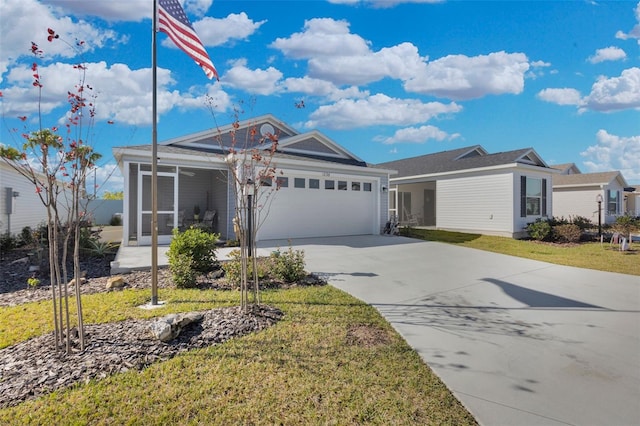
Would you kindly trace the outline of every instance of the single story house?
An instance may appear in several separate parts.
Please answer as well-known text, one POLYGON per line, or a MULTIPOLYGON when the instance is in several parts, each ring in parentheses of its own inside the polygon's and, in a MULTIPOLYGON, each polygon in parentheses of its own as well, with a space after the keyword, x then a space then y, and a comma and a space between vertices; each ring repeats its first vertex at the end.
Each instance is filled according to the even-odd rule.
POLYGON ((467 147, 378 164, 382 168, 395 170, 399 173, 390 178, 390 214, 397 216, 401 224, 432 227, 438 229, 520 238, 526 236, 526 226, 537 219, 552 216, 551 182, 553 174, 558 172, 549 167, 532 148, 490 154, 480 145, 467 147))
POLYGON ((598 223, 598 214, 600 209, 600 224, 612 224, 618 216, 627 213, 628 194, 625 200, 625 190, 630 188, 620 171, 614 171, 590 173, 582 173, 576 165, 572 163, 555 165, 551 167, 561 172, 553 178, 553 194, 554 216, 569 218, 573 216, 580 216, 590 219, 593 223, 598 223))
POLYGON ((6 234, 17 235, 26 227, 36 228, 41 224, 46 224, 47 220, 47 210, 36 192, 35 185, 4 161, 0 160, 0 234, 6 234))
MULTIPOLYGON (((389 183, 390 170, 371 166, 317 130, 300 133, 271 114, 262 116, 213 129, 172 139, 157 144, 157 186, 158 244, 170 243, 173 228, 197 220, 194 209, 198 205, 198 219, 207 214, 213 228, 224 239, 235 239, 233 220, 239 194, 228 161, 230 152, 240 158, 248 152, 270 156, 271 140, 277 139, 277 148, 272 156, 275 178, 261 181, 261 190, 272 191, 272 198, 262 204, 257 202, 260 215, 257 238, 261 240, 372 234, 379 234, 388 218, 388 198, 386 193, 389 183)), ((151 241, 151 217, 152 145, 113 147, 113 152, 124 178, 123 244, 149 245, 151 241)))

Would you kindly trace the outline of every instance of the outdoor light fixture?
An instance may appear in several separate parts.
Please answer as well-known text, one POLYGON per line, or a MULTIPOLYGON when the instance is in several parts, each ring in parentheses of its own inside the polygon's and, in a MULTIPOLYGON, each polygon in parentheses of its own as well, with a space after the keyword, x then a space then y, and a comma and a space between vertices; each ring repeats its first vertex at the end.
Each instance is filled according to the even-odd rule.
POLYGON ((603 197, 601 194, 597 194, 596 199, 596 201, 598 205, 598 236, 601 241, 602 241, 602 216, 601 211, 602 213, 602 207, 603 197))
POLYGON ((387 186, 382 186, 381 189, 383 193, 387 193, 388 191, 388 190, 387 186))

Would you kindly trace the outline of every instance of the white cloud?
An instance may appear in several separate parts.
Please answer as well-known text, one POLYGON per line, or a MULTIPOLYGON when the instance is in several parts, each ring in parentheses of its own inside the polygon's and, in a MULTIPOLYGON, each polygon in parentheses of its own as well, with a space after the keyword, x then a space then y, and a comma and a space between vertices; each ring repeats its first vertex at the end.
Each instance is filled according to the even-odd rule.
POLYGON ((365 55, 369 53, 368 43, 359 36, 349 33, 349 22, 342 20, 338 21, 330 18, 318 18, 305 21, 304 32, 292 34, 289 38, 277 38, 269 47, 278 49, 287 56, 296 59, 306 59, 320 57, 331 57, 336 56, 338 51, 340 56, 365 55))
POLYGON ((436 116, 460 112, 463 108, 455 103, 444 104, 439 102, 432 102, 424 103, 416 99, 404 99, 392 98, 383 94, 377 94, 364 99, 343 99, 333 104, 321 106, 310 115, 310 120, 304 124, 306 128, 350 129, 375 125, 394 125, 403 126, 423 123, 436 116))
POLYGON ((242 89, 250 93, 262 95, 270 95, 281 91, 279 83, 283 76, 282 72, 273 67, 265 69, 256 69, 252 70, 246 67, 246 60, 239 60, 223 77, 224 85, 242 89))
POLYGON ((70 14, 77 16, 96 16, 108 21, 140 21, 144 19, 151 19, 153 8, 153 2, 137 1, 93 1, 71 0, 43 0, 43 3, 49 5, 59 11, 59 15, 70 14))
POLYGON ((357 86, 353 86, 343 89, 341 89, 329 81, 307 77, 301 78, 289 78, 285 79, 282 85, 287 92, 301 93, 313 96, 317 96, 325 98, 331 101, 335 101, 346 98, 361 98, 369 96, 369 92, 360 90, 357 86))
POLYGON ((530 66, 526 55, 522 53, 507 53, 502 51, 484 55, 470 57, 463 55, 450 55, 428 63, 423 72, 405 83, 406 90, 424 94, 428 94, 458 100, 462 100, 478 98, 488 95, 511 94, 520 94, 524 88, 524 77, 530 66))
POLYGON ((640 1, 635 8, 635 16, 638 23, 627 33, 620 30, 615 34, 616 38, 624 40, 631 39, 636 39, 640 46, 640 1))
POLYGON ((601 129, 596 133, 596 145, 590 146, 583 152, 580 155, 585 158, 584 164, 590 172, 610 171, 615 170, 620 171, 627 181, 636 180, 640 180, 640 135, 627 137, 618 136, 601 129))
POLYGON ((198 16, 202 16, 208 11, 212 4, 214 0, 185 0, 183 6, 186 12, 194 14, 198 16))
POLYGON ((588 110, 603 112, 611 112, 621 110, 636 109, 640 109, 640 68, 633 67, 622 71, 620 77, 601 77, 593 84, 589 95, 582 97, 578 90, 570 88, 551 88, 540 91, 537 95, 539 99, 560 105, 573 105, 578 107, 580 112, 584 112, 588 110))
POLYGON ((614 46, 611 46, 606 48, 598 49, 594 55, 588 58, 588 61, 594 64, 606 61, 613 61, 626 59, 627 56, 624 50, 614 46))
POLYGON ((396 46, 381 49, 377 52, 368 51, 360 55, 342 55, 322 58, 316 57, 309 60, 309 76, 325 79, 338 84, 365 84, 388 77, 403 80, 407 80, 418 74, 422 73, 425 67, 425 59, 419 56, 417 48, 412 43, 402 43, 396 46))
POLYGON ((629 109, 636 109, 640 108, 640 68, 634 67, 622 71, 620 77, 600 77, 593 85, 590 93, 585 99, 585 108, 598 111, 606 112, 629 109))
MULTIPOLYGON (((82 21, 73 21, 67 16, 59 16, 49 7, 34 0, 0 0, 3 25, 0 26, 0 38, 1 42, 0 55, 0 76, 4 75, 20 58, 30 55, 30 41, 35 42, 48 58, 55 57, 76 57, 78 52, 60 40, 47 41, 48 34, 47 29, 51 28, 63 39, 72 43, 77 39, 85 41, 84 48, 91 49, 99 48, 110 42, 119 42, 114 31, 95 28, 92 24, 82 21), (25 38, 25 33, 32 36, 25 38), (12 25, 6 25, 9 21, 12 25)), ((4 79, 0 77, 0 82, 4 79)))
MULTIPOLYGON (((87 63, 86 84, 94 89, 84 93, 88 96, 95 95, 96 121, 114 120, 118 123, 137 125, 148 125, 152 122, 151 107, 152 88, 151 83, 151 68, 132 70, 125 64, 114 64, 109 67, 105 62, 87 63)), ((31 69, 27 67, 15 67, 8 75, 9 88, 3 90, 3 112, 7 117, 33 116, 38 113, 38 92, 31 84, 33 79, 31 69)), ((69 75, 77 75, 78 71, 71 64, 55 63, 39 69, 43 86, 43 93, 41 105, 42 113, 58 112, 62 121, 67 108, 67 92, 75 89, 69 86, 69 75)), ((205 104, 205 93, 183 93, 169 89, 175 83, 168 69, 158 68, 157 72, 158 92, 158 111, 160 115, 174 108, 188 109, 193 108, 202 108, 205 104)), ((230 100, 217 83, 208 87, 208 95, 218 100, 219 108, 225 108, 230 105, 230 100)))
POLYGON ((432 125, 424 125, 426 126, 404 128, 396 131, 392 137, 379 137, 374 139, 385 144, 408 143, 413 143, 422 144, 432 140, 441 141, 454 139, 460 136, 458 133, 451 135, 432 125))
POLYGON ((205 46, 216 46, 224 44, 232 40, 245 40, 259 29, 267 20, 256 22, 250 19, 244 11, 238 14, 230 14, 225 18, 220 19, 209 17, 205 17, 201 20, 192 22, 194 29, 205 46))
POLYGON ((541 91, 537 94, 538 98, 547 102, 554 103, 560 105, 575 105, 577 106, 583 103, 581 93, 575 89, 569 88, 549 88, 541 91))

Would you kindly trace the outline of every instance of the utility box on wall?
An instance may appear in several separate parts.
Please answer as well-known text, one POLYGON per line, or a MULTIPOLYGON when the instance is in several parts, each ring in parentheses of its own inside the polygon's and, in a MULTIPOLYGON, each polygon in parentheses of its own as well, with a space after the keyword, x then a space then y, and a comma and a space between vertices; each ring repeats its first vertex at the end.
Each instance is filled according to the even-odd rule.
POLYGON ((5 213, 9 215, 13 213, 13 188, 9 187, 7 187, 6 189, 5 187, 6 193, 5 203, 6 211, 5 213))

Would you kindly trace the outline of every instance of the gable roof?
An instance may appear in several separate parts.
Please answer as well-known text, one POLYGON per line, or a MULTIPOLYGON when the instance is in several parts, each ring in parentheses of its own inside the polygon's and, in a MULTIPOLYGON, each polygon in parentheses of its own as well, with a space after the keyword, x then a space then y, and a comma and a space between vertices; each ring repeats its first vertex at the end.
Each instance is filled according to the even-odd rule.
POLYGON ((399 160, 378 164, 377 166, 399 171, 394 179, 406 177, 430 175, 473 169, 494 167, 517 163, 549 168, 536 152, 531 148, 526 148, 510 151, 490 154, 479 145, 467 147, 399 160))
POLYGON ((582 173, 579 168, 574 164, 576 163, 563 163, 565 164, 550 165, 551 168, 561 171, 562 174, 577 174, 582 173))
MULTIPOLYGON (((171 139, 158 143, 158 149, 164 148, 164 152, 170 152, 170 149, 180 149, 179 153, 186 155, 202 155, 206 153, 218 155, 224 154, 232 150, 271 149, 271 139, 277 139, 278 145, 275 155, 281 158, 291 158, 295 157, 355 166, 369 167, 364 161, 346 149, 316 130, 304 133, 300 133, 270 114, 266 114, 258 117, 171 139)), ((146 152, 151 145, 139 145, 141 146, 117 147, 113 149, 117 159, 121 158, 125 151, 146 152)))
POLYGON ((590 186, 605 186, 610 184, 617 180, 624 187, 628 186, 625 179, 619 171, 611 171, 607 172, 585 173, 562 175, 557 175, 553 177, 553 187, 590 186))

